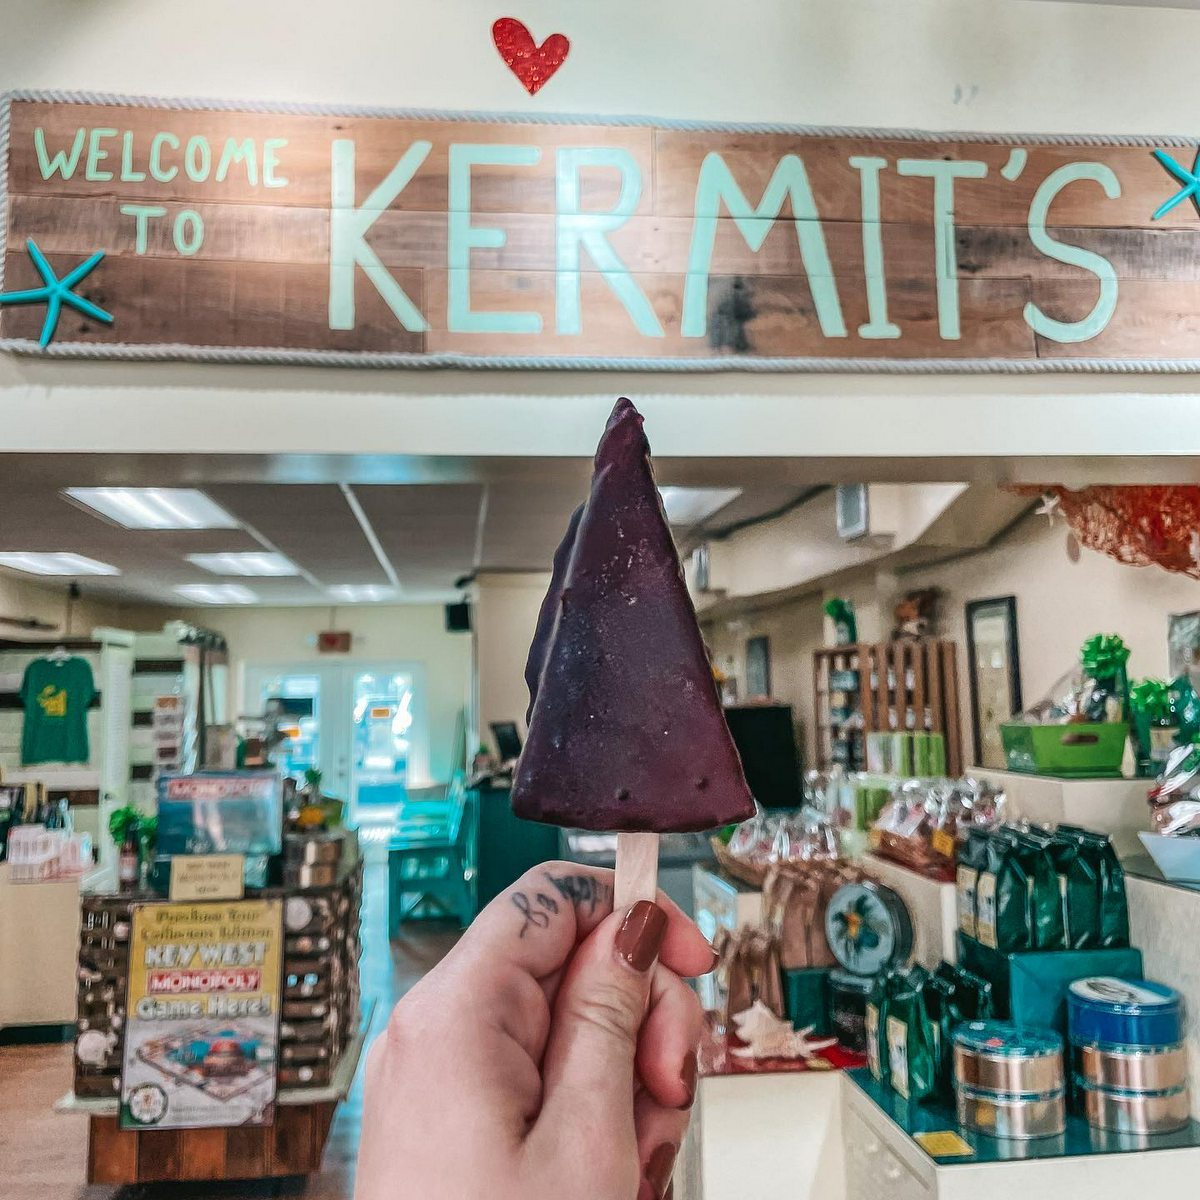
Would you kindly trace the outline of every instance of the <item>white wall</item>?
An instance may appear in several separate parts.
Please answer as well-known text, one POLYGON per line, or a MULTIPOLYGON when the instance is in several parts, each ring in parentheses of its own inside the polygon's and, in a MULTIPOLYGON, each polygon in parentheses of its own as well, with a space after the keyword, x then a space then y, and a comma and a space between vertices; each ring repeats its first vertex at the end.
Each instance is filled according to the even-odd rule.
MULTIPOLYGON (((1200 582, 1153 567, 1129 567, 1085 548, 1076 564, 1066 557, 1066 532, 1061 522, 1051 529, 1045 518, 1032 513, 988 549, 950 562, 876 579, 873 572, 846 581, 828 593, 850 597, 858 612, 860 640, 885 640, 891 628, 890 607, 894 594, 927 586, 944 589, 939 635, 958 642, 964 754, 971 757, 971 732, 964 607, 968 601, 1011 594, 1017 597, 1019 657, 1025 703, 1032 703, 1074 665, 1082 642, 1092 633, 1119 633, 1131 649, 1130 676, 1165 676, 1167 669, 1167 619, 1170 614, 1200 609, 1200 582)), ((822 610, 825 595, 811 595, 787 604, 709 621, 704 630, 718 666, 731 666, 744 686, 745 639, 765 633, 771 637, 772 671, 776 697, 794 705, 805 728, 808 755, 812 755, 812 651, 826 641, 822 610)))
MULTIPOLYGON (((618 0, 592 5, 524 0, 519 13, 539 38, 560 29, 573 41, 567 65, 536 98, 529 98, 498 60, 488 30, 501 9, 475 0, 344 0, 335 7, 284 0, 209 0, 202 7, 154 0, 5 0, 0 77, 3 86, 546 113, 606 114, 1008 131, 1157 132, 1200 125, 1200 96, 1177 56, 1200 36, 1200 13, 1003 0, 765 0, 748 7, 723 0, 618 0)), ((589 454, 614 392, 627 391, 645 405, 659 455, 963 456, 1045 454, 1162 456, 1146 468, 1194 479, 1200 454, 1194 379, 1163 377, 935 377, 721 376, 699 379, 628 374, 388 373, 290 368, 48 363, 0 360, 0 448, 139 451, 270 450, 468 454, 589 454)))
POLYGON ((207 607, 184 611, 183 618, 226 635, 230 652, 233 713, 244 713, 242 683, 246 666, 339 661, 402 661, 422 664, 427 692, 424 701, 429 731, 429 772, 433 781, 448 781, 455 766, 455 732, 471 686, 471 637, 446 632, 442 605, 364 605, 338 608, 330 625, 330 614, 325 608, 207 607), (352 652, 346 656, 317 655, 313 635, 325 628, 348 630, 353 634, 352 652))
POLYGON ((524 672, 538 613, 549 583, 549 573, 479 573, 473 587, 473 619, 476 663, 475 728, 479 741, 494 749, 489 723, 495 721, 516 721, 520 729, 524 730, 528 696, 524 672))
POLYGON ((48 630, 27 630, 0 622, 0 639, 36 640, 61 636, 87 637, 95 626, 103 626, 139 631, 157 630, 174 614, 169 610, 147 605, 94 598, 87 594, 86 580, 83 586, 84 595, 72 606, 69 630, 67 626, 67 584, 35 583, 31 577, 8 572, 0 572, 0 617, 19 619, 32 617, 52 624, 55 628, 48 630))

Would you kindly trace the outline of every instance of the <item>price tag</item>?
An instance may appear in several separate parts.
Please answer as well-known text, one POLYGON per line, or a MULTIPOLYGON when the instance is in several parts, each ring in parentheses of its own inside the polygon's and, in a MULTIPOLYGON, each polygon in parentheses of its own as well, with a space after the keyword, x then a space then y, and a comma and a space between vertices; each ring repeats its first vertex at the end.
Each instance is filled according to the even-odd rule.
POLYGON ((914 1134, 914 1140, 933 1158, 973 1156, 974 1152, 971 1146, 957 1133, 951 1130, 923 1132, 914 1134))
POLYGON ((940 829, 933 832, 931 839, 931 845, 934 852, 947 858, 955 856, 955 838, 945 830, 940 829))
POLYGON ((244 855, 232 854, 174 856, 171 862, 169 898, 172 902, 238 900, 244 897, 244 855))

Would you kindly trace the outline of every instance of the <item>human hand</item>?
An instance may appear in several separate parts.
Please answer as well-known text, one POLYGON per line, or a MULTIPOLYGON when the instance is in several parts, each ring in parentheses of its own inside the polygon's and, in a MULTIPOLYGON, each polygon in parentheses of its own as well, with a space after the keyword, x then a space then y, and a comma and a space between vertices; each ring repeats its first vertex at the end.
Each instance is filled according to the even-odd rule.
POLYGON ((659 1200, 666 1192, 692 1103, 702 1014, 696 995, 680 978, 710 971, 715 956, 703 935, 663 893, 624 912, 612 913, 612 872, 552 861, 533 869, 485 908, 449 955, 401 1000, 369 1052, 355 1200, 659 1200))

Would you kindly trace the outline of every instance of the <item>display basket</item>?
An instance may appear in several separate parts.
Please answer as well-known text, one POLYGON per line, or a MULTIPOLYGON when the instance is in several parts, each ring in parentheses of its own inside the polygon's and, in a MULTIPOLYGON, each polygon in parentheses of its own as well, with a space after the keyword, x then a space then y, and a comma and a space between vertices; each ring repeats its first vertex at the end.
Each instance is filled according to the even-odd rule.
POLYGON ((1001 723, 1000 730, 1009 770, 1017 772, 1080 778, 1119 777, 1129 728, 1125 722, 1056 724, 1001 723))
POLYGON ((766 864, 760 867, 746 862, 730 853, 726 845, 717 836, 712 836, 709 842, 719 865, 727 874, 752 887, 762 888, 768 868, 766 864))

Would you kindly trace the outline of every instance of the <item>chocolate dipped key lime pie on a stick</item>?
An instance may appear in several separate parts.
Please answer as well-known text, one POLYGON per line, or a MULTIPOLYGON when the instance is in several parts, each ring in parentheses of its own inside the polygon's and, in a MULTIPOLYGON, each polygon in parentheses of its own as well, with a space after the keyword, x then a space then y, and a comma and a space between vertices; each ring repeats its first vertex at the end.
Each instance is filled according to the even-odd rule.
POLYGON ((597 450, 589 498, 573 516, 555 557, 550 588, 542 606, 526 670, 530 691, 529 730, 512 789, 513 812, 524 818, 568 827, 618 832, 615 902, 619 908, 656 895, 658 833, 703 830, 749 818, 755 809, 722 710, 714 678, 654 478, 641 414, 623 397, 614 407, 597 450))

